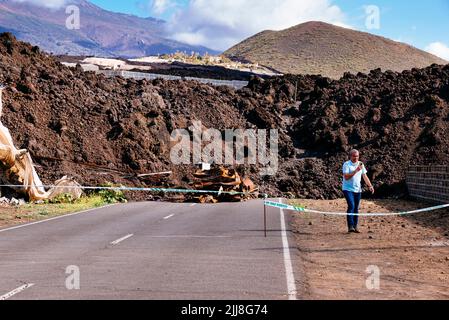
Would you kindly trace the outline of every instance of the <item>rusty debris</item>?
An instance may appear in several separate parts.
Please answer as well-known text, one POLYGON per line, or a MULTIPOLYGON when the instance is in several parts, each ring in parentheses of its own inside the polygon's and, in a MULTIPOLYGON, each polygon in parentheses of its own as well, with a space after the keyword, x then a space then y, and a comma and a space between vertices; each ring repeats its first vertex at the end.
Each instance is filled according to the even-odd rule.
POLYGON ((227 169, 221 166, 211 167, 211 170, 199 170, 194 173, 195 180, 193 183, 193 188, 197 190, 216 191, 219 193, 196 195, 195 194, 192 200, 201 203, 235 202, 250 200, 258 197, 258 187, 248 178, 242 178, 235 169, 227 169))

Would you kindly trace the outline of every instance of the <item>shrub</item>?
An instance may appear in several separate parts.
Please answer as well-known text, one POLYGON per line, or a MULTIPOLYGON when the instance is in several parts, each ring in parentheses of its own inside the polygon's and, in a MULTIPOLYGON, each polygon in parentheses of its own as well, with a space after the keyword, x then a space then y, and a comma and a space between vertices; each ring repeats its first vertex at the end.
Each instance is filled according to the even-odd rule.
POLYGON ((56 197, 48 201, 48 203, 55 204, 69 204, 74 203, 75 200, 72 194, 68 193, 63 193, 56 196, 56 197))
MULTIPOLYGON (((107 189, 103 189, 98 192, 98 196, 99 194, 105 202, 109 204, 120 203, 124 203, 128 202, 122 190, 107 189)), ((107 183, 100 186, 102 187, 111 188, 115 187, 120 188, 120 186, 114 185, 111 183, 107 183)))

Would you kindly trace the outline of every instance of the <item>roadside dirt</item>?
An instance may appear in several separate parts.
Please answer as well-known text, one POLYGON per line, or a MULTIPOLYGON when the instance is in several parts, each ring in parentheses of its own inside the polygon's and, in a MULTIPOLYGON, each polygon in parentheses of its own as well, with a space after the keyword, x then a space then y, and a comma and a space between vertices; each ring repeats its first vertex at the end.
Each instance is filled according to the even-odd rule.
MULTIPOLYGON (((293 221, 293 229, 299 250, 301 266, 298 288, 303 288, 298 295, 305 299, 361 299, 398 300, 415 299, 449 299, 449 210, 425 213, 407 217, 367 217, 361 218, 360 228, 361 234, 347 234, 346 218, 295 213, 293 221), (380 270, 380 290, 367 290, 366 282, 370 275, 367 271, 368 266, 377 266, 380 270)), ((428 205, 411 201, 385 200, 374 200, 362 202, 362 212, 394 212, 427 207, 428 205)), ((329 201, 301 200, 301 204, 319 210, 346 212, 346 204, 344 199, 329 201)))

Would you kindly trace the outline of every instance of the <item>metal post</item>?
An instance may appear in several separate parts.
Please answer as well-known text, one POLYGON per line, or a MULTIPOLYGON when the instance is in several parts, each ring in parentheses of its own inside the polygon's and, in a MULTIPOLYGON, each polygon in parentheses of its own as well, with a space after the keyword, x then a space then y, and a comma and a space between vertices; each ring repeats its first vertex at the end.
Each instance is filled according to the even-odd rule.
POLYGON ((264 203, 264 235, 266 239, 267 236, 267 215, 266 210, 265 199, 263 203, 264 203))

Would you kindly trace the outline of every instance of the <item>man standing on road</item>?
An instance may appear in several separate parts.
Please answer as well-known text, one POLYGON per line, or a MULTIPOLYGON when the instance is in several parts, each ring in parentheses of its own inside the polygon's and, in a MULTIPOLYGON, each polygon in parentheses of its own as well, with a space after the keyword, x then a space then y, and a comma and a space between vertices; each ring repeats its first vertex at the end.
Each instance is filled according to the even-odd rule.
POLYGON ((360 153, 356 150, 352 150, 350 153, 350 161, 343 164, 343 191, 348 205, 347 218, 349 233, 360 233, 358 229, 358 216, 359 210, 362 194, 361 180, 363 176, 365 182, 368 186, 370 191, 374 194, 375 190, 370 180, 367 175, 367 170, 362 162, 359 161, 360 157, 360 153))

